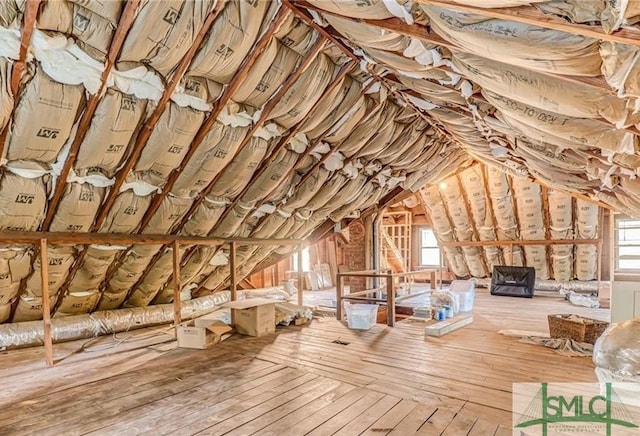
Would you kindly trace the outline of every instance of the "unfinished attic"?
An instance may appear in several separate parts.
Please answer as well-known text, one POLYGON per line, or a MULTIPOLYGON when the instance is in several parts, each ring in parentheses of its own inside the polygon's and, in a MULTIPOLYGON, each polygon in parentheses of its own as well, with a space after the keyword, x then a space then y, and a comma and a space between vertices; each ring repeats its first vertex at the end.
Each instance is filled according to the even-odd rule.
POLYGON ((502 435, 567 430, 588 424, 595 434, 638 435, 640 405, 640 5, 624 0, 0 0, 0 377, 0 434, 132 434, 334 435, 385 434, 502 435), (605 413, 578 414, 564 422, 545 408, 543 394, 603 400, 605 413))

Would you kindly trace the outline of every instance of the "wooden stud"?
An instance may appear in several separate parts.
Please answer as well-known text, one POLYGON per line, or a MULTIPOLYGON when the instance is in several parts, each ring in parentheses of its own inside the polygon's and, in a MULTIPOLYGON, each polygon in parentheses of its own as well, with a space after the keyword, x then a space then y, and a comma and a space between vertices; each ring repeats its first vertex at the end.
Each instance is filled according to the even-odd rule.
POLYGON ((598 223, 598 239, 599 241, 596 247, 597 249, 597 278, 598 282, 602 282, 602 274, 603 252, 604 225, 604 209, 600 208, 599 210, 598 223))
POLYGON ((230 100, 233 95, 240 87, 248 75, 251 69, 259 57, 265 50, 273 35, 287 17, 286 11, 282 8, 269 27, 255 45, 250 53, 244 60, 218 100, 216 102, 215 106, 210 114, 196 134, 187 152, 178 167, 171 172, 161 193, 154 197, 151 204, 142 219, 140 226, 141 232, 147 225, 164 200, 171 191, 175 183, 186 166, 215 124, 217 118, 230 100))
POLYGON ((393 281, 393 276, 394 275, 390 274, 386 276, 387 283, 386 281, 387 305, 387 325, 392 328, 395 324, 395 291, 393 281))
POLYGON ((53 350, 50 298, 49 292, 48 275, 48 264, 47 239, 40 239, 40 262, 42 303, 43 317, 43 323, 45 359, 47 366, 51 367, 54 365, 53 350))
POLYGON ((344 291, 343 284, 343 275, 339 273, 336 276, 336 317, 338 321, 342 321, 343 315, 343 310, 342 308, 344 291))
POLYGON ((182 321, 181 314, 181 291, 180 268, 180 245, 179 241, 174 241, 173 246, 172 252, 173 262, 173 284, 174 288, 173 293, 174 325, 176 328, 180 325, 182 321))
MULTIPOLYGON (((494 209, 493 201, 489 187, 488 181, 487 170, 487 166, 483 164, 479 164, 480 166, 480 172, 485 193, 485 200, 487 204, 488 213, 490 214, 494 230, 494 235, 497 237, 498 224, 494 209)), ((504 262, 504 253, 502 249, 498 250, 501 262, 504 262)))
POLYGON ((92 227, 92 231, 97 231, 100 227, 108 215, 117 197, 120 193, 120 190, 130 172, 136 165, 146 144, 161 116, 170 102, 170 98, 179 84, 197 51, 215 20, 219 14, 225 7, 226 0, 219 0, 213 11, 210 12, 199 31, 189 49, 175 69, 169 81, 166 86, 162 96, 158 102, 154 111, 145 122, 140 130, 132 148, 132 150, 125 163, 116 176, 115 181, 101 207, 92 227))
POLYGON ((298 252, 297 273, 298 278, 297 295, 298 305, 303 305, 304 295, 304 279, 303 260, 303 256, 304 244, 300 244, 298 248, 298 252))
POLYGON ((135 19, 140 0, 131 0, 127 2, 113 37, 102 74, 100 87, 97 93, 91 96, 79 122, 76 135, 71 144, 68 155, 56 183, 55 189, 48 206, 45 218, 41 227, 43 231, 48 231, 54 217, 67 185, 67 180, 72 167, 75 163, 81 145, 89 129, 94 114, 97 108, 99 103, 104 96, 106 91, 106 82, 124 43, 127 34, 135 19))
POLYGON ((231 297, 231 301, 237 301, 237 282, 238 284, 237 278, 236 247, 237 247, 235 242, 231 242, 229 245, 230 251, 230 264, 231 282, 230 287, 231 297))
POLYGON ((618 235, 616 229, 616 220, 614 212, 612 210, 608 210, 609 224, 609 270, 610 272, 609 281, 613 282, 615 279, 615 273, 617 266, 617 260, 616 243, 618 235))
MULTIPOLYGON (((543 216, 545 232, 545 237, 547 240, 551 240, 551 235, 550 230, 551 225, 549 203, 549 194, 547 186, 541 186, 541 192, 543 212, 543 216)), ((553 275, 553 270, 552 253, 551 246, 546 246, 545 248, 547 261, 547 265, 550 277, 554 276, 553 275)))

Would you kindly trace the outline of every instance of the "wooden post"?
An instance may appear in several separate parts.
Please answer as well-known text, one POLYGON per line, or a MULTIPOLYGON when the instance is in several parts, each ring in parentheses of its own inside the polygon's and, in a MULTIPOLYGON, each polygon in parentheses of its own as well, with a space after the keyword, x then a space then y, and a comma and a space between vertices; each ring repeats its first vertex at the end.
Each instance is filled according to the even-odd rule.
POLYGON ((177 327, 181 322, 181 294, 180 265, 180 261, 179 242, 174 240, 173 247, 173 283, 174 289, 173 296, 174 318, 174 326, 177 327))
POLYGON ((395 323, 395 293, 393 283, 393 275, 389 273, 386 277, 387 281, 386 287, 387 297, 387 326, 393 327, 395 323))
POLYGON ((609 221, 609 281, 613 282, 615 279, 615 271, 617 266, 616 257, 617 259, 617 254, 615 249, 617 237, 616 228, 615 216, 614 211, 610 210, 608 211, 609 221))
POLYGON ((301 305, 303 304, 303 298, 304 276, 303 265, 302 258, 304 245, 300 243, 298 251, 298 262, 297 269, 298 281, 297 294, 298 304, 301 305))
POLYGON ((229 244, 230 248, 230 268, 231 278, 230 285, 231 301, 237 301, 237 277, 236 266, 237 268, 236 261, 236 242, 232 242, 229 244))
POLYGON ((597 245, 597 279, 600 285, 602 278, 602 258, 604 231, 604 209, 599 207, 598 226, 598 237, 599 241, 597 245))
POLYGON ((48 283, 48 264, 47 243, 47 239, 40 239, 41 280, 42 296, 42 304, 44 329, 44 341, 45 357, 47 366, 51 367, 54 365, 53 356, 53 351, 51 325, 50 299, 48 283))
POLYGON ((343 285, 343 277, 339 272, 336 276, 336 316, 337 320, 342 321, 342 307, 343 285))

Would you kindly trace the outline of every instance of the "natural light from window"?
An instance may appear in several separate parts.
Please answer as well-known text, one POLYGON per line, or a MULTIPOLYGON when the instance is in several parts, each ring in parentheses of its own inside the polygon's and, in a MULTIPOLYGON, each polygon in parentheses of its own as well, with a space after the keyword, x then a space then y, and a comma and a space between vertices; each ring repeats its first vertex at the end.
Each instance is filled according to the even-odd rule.
POLYGON ((420 228, 420 266, 440 266, 440 251, 436 237, 432 229, 428 228, 420 228))
POLYGON ((617 254, 617 270, 640 270, 640 220, 626 219, 616 219, 617 227, 617 254))

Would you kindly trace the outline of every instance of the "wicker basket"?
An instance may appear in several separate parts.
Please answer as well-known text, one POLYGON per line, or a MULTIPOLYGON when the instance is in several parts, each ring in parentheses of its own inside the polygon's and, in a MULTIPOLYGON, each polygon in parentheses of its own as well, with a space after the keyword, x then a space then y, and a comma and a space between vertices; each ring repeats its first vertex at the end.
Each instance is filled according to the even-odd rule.
POLYGON ((582 317, 576 315, 562 314, 557 314, 553 315, 548 315, 548 321, 551 338, 569 338, 579 342, 585 342, 593 345, 608 326, 608 322, 582 317))

